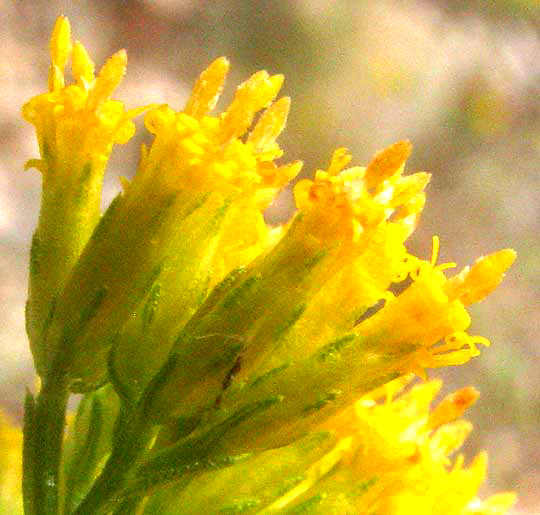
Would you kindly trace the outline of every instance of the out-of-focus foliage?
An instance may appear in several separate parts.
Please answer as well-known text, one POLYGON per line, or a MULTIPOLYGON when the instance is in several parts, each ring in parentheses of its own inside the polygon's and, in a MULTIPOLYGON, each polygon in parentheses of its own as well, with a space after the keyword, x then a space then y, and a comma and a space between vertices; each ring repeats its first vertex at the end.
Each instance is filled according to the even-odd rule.
POLYGON ((22 494, 21 490, 22 476, 22 434, 19 428, 14 427, 2 411, 0 411, 0 513, 5 514, 11 513, 16 514, 22 513, 22 494))

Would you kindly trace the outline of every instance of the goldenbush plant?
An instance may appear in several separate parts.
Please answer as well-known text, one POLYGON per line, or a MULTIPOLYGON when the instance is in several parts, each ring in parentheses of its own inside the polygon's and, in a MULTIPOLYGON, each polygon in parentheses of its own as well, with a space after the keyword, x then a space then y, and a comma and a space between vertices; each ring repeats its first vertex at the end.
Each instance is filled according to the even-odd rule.
POLYGON ((285 126, 290 100, 277 97, 284 77, 260 71, 240 85, 231 103, 220 115, 212 116, 230 64, 219 57, 201 74, 185 107, 178 112, 163 104, 130 109, 110 98, 126 71, 127 54, 118 51, 95 75, 93 62, 80 42, 72 42, 68 20, 60 16, 53 31, 48 91, 28 101, 22 115, 35 126, 41 157, 27 162, 43 174, 42 208, 31 248, 27 330, 40 384, 37 394, 26 394, 24 437, 0 417, 0 511, 15 513, 30 515, 374 514, 500 515, 513 504, 514 494, 502 493, 483 501, 476 496, 487 470, 484 452, 467 464, 463 456, 452 457, 472 428, 461 416, 479 395, 474 388, 463 388, 431 407, 441 383, 435 380, 412 383, 415 375, 425 379, 426 369, 466 363, 488 340, 466 333, 471 320, 466 308, 495 289, 516 256, 511 249, 498 251, 453 274, 454 263, 437 264, 439 239, 434 238, 431 260, 410 255, 405 245, 422 212, 429 173, 403 173, 412 146, 405 140, 380 151, 366 167, 348 165, 352 157, 342 148, 335 151, 327 168, 293 186, 297 212, 281 227, 269 227, 262 214, 280 190, 300 172, 301 162, 277 163, 283 154, 276 140, 285 126), (134 135, 133 117, 144 115, 146 129, 155 136, 149 148, 142 146, 139 167, 132 181, 123 180, 122 191, 101 215, 101 184, 112 145, 125 143, 134 135), (66 420, 66 404, 71 393, 83 393, 76 415, 66 420), (64 70, 70 59, 73 83, 67 85, 64 70), (22 446, 23 467, 17 458, 22 446))

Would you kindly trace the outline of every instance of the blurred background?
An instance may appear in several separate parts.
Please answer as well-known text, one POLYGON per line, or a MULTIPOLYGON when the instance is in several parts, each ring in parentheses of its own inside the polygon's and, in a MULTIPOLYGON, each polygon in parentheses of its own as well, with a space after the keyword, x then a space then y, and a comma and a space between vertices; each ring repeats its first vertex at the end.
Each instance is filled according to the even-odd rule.
MULTIPOLYGON (((485 303, 472 307, 472 333, 488 336, 494 345, 464 367, 446 371, 434 370, 431 375, 446 378, 446 391, 473 383, 483 394, 468 416, 476 428, 465 450, 469 457, 482 448, 490 454, 489 478, 483 494, 511 488, 520 494, 514 514, 540 513, 540 259, 540 1, 532 0, 347 1, 301 0, 278 1, 100 0, 73 2, 34 0, 0 1, 0 158, 0 405, 19 421, 25 386, 34 382, 24 330, 24 311, 29 243, 39 210, 40 178, 36 170, 22 171, 24 161, 38 155, 32 128, 19 117, 22 103, 46 88, 49 59, 48 40, 56 17, 63 12, 70 18, 74 37, 84 43, 98 66, 115 50, 125 47, 129 55, 128 75, 116 95, 130 106, 164 101, 176 108, 182 107, 193 81, 211 60, 225 54, 233 65, 221 106, 226 105, 238 83, 260 68, 287 76, 283 93, 294 98, 288 128, 280 140, 288 161, 302 158, 306 175, 328 164, 334 148, 347 145, 354 157, 353 164, 367 164, 374 152, 400 139, 409 139, 416 145, 407 170, 433 173, 423 220, 408 244, 413 253, 429 258, 433 233, 441 236, 440 262, 456 261, 460 267, 489 252, 508 246, 518 250, 518 260, 502 285, 485 303)), ((114 151, 106 181, 105 205, 118 189, 117 175, 131 176, 137 164, 137 154, 142 135, 114 151)), ((292 194, 286 190, 267 214, 270 222, 282 221, 292 210, 292 194)))

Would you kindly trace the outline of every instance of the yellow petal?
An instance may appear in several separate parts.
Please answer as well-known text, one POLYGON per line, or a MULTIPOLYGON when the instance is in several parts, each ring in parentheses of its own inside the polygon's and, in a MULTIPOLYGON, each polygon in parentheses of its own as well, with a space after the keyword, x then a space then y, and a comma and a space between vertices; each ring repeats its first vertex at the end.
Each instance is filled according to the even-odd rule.
POLYGON ((267 146, 272 145, 283 130, 285 126, 290 106, 290 97, 284 97, 271 105, 261 116, 252 132, 250 134, 247 141, 253 144, 255 153, 264 151, 267 146))
POLYGON ((328 175, 337 175, 340 171, 344 169, 351 160, 352 156, 351 156, 346 148, 342 147, 334 151, 332 158, 331 163, 328 169, 328 175))
POLYGON ((125 50, 120 50, 114 54, 108 59, 100 70, 94 86, 90 92, 88 97, 87 106, 88 110, 94 110, 100 105, 108 99, 113 91, 118 85, 122 79, 125 73, 127 65, 127 54, 125 50))
POLYGON ((250 125, 256 112, 265 107, 274 99, 282 85, 284 79, 282 75, 269 76, 266 71, 261 71, 256 73, 238 87, 232 103, 223 116, 222 123, 222 135, 225 141, 243 134, 250 125))

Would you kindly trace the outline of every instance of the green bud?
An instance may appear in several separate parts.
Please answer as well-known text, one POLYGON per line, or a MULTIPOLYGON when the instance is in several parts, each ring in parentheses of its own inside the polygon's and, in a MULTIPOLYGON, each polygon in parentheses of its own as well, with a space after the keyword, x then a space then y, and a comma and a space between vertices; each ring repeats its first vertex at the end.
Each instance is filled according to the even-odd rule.
POLYGON ((41 172, 43 180, 43 193, 38 225, 33 238, 30 259, 29 292, 26 313, 26 326, 38 373, 43 376, 50 363, 44 337, 55 302, 99 219, 103 174, 114 144, 127 142, 135 132, 131 119, 146 108, 125 111, 123 103, 109 98, 125 74, 127 59, 125 51, 120 51, 109 58, 95 78, 93 63, 81 43, 72 44, 70 26, 66 17, 59 17, 51 39, 51 64, 49 78, 49 91, 34 97, 23 106, 23 117, 35 127, 41 158, 27 161, 26 168, 35 167, 41 172), (72 52, 72 74, 76 83, 66 84, 64 69, 72 52))

